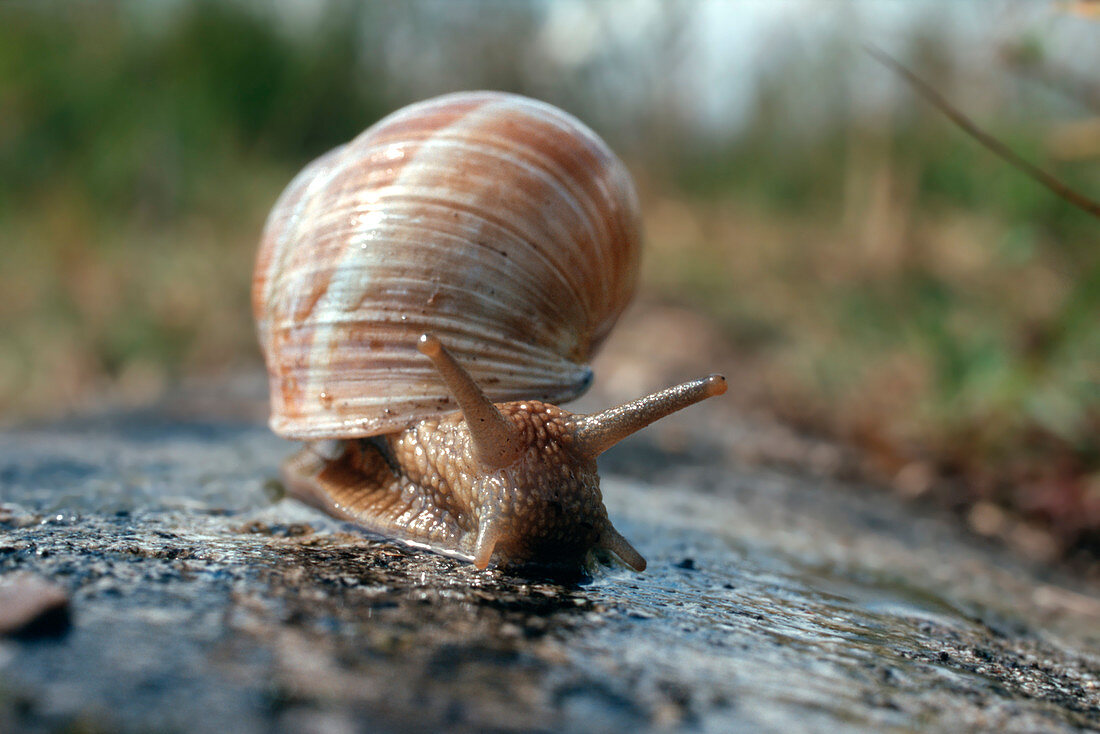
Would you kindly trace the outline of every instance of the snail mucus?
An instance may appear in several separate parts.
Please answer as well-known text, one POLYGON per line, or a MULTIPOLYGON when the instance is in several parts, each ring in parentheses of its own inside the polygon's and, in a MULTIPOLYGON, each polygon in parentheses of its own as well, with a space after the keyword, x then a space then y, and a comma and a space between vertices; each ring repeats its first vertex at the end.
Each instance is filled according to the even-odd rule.
POLYGON ((285 189, 266 222, 253 281, 252 300, 271 385, 271 427, 279 436, 307 442, 282 468, 291 495, 385 537, 473 562, 480 570, 490 566, 577 569, 609 553, 639 572, 647 562, 611 524, 600 491, 595 458, 614 444, 661 417, 726 390, 725 378, 713 374, 593 415, 574 414, 555 405, 580 395, 593 379, 587 363, 633 295, 638 271, 640 228, 637 197, 625 166, 593 132, 562 110, 524 97, 496 92, 462 92, 420 102, 389 115, 348 143, 311 162, 285 189))

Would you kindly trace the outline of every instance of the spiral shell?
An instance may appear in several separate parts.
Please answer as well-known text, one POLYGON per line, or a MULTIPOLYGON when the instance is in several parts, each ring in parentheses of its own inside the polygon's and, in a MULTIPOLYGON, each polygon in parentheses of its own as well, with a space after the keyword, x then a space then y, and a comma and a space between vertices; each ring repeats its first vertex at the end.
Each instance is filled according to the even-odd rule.
POLYGON ((595 134, 571 116, 546 104, 510 94, 468 91, 428 100, 392 113, 350 142, 313 161, 287 186, 267 220, 253 282, 253 305, 271 384, 273 431, 289 439, 350 438, 388 433, 456 407, 448 391, 415 346, 418 335, 431 331, 445 341, 493 401, 536 399, 557 403, 578 396, 592 381, 588 361, 630 299, 637 277, 640 232, 637 198, 626 168, 595 134))

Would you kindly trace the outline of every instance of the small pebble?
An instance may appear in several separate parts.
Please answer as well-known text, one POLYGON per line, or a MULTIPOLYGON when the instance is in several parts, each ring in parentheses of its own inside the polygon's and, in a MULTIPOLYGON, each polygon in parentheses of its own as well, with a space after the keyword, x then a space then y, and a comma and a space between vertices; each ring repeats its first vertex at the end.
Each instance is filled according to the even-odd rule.
POLYGON ((70 625, 69 596, 62 587, 38 577, 27 574, 17 573, 0 579, 0 635, 27 638, 56 636, 64 633, 70 625))

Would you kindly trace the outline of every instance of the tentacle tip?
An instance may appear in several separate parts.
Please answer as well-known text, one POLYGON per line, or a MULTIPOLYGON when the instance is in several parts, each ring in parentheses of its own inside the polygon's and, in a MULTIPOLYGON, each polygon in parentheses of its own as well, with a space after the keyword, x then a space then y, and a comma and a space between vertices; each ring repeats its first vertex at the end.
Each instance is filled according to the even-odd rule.
POLYGON ((473 555, 473 563, 477 569, 483 571, 487 569, 490 563, 498 541, 500 537, 500 530, 491 523, 487 523, 480 529, 473 555))
POLYGON ((642 572, 648 567, 645 558, 617 531, 611 526, 599 546, 615 555, 622 562, 637 572, 642 572))
POLYGON ((484 544, 480 544, 476 551, 473 560, 473 564, 479 570, 484 571, 489 567, 495 547, 495 543, 484 544))
POLYGON ((439 339, 431 333, 424 333, 417 339, 417 349, 423 354, 431 358, 439 355, 442 350, 442 345, 439 339))
POLYGON ((711 374, 706 379, 706 391, 707 397, 713 397, 727 393, 728 385, 726 378, 722 375, 716 374, 711 374))

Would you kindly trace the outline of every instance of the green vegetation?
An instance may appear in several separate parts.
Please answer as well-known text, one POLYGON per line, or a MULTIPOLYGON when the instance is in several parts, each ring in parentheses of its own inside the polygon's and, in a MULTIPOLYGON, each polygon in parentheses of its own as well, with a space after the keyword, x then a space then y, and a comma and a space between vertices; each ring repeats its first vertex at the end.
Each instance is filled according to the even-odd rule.
MULTIPOLYGON (((957 477, 968 501, 977 497, 1003 506, 1030 508, 1064 538, 1095 544, 1100 514, 1100 222, 1047 192, 976 144, 934 111, 915 109, 906 123, 868 128, 849 122, 792 145, 779 121, 795 111, 781 107, 757 120, 750 131, 720 155, 710 150, 678 166, 677 203, 654 215, 656 261, 648 271, 655 290, 716 314, 771 384, 773 405, 804 425, 844 436, 869 450, 886 476, 894 477, 910 466, 929 466, 936 474, 957 477)), ((989 129, 1023 155, 1042 162, 1044 126, 1033 120, 993 121, 989 129)), ((1100 191, 1099 167, 1045 161, 1081 192, 1100 191)))
MULTIPOLYGON (((657 111, 614 144, 626 153, 645 183, 650 252, 644 279, 650 295, 691 304, 712 314, 771 388, 772 407, 806 426, 843 436, 867 448, 890 477, 916 464, 963 480, 969 497, 1023 509, 1051 525, 1070 545, 1096 543, 1100 502, 1100 223, 1048 193, 975 144, 923 102, 907 97, 887 120, 854 112, 852 83, 841 69, 860 53, 839 42, 823 64, 795 56, 761 83, 755 118, 732 139, 716 143, 694 141, 657 111), (828 100, 810 126, 804 122, 809 98, 828 100)), ((264 217, 279 190, 304 163, 408 99, 385 69, 383 22, 362 6, 339 4, 308 33, 293 33, 244 4, 202 2, 151 10, 144 4, 19 5, 0 8, 0 323, 0 411, 10 417, 48 415, 98 397, 146 396, 174 378, 257 366, 248 290, 252 259, 264 217)), ((1046 140, 1052 128, 1084 111, 1065 99, 1036 113, 1026 104, 978 120, 1020 154, 1044 164, 1081 192, 1100 193, 1100 165, 1093 159, 1051 161, 1046 140)), ((486 49, 483 73, 459 84, 531 91, 514 56, 530 46, 515 39, 498 47, 483 36, 471 48, 486 49)), ((948 94, 963 88, 926 40, 915 39, 917 71, 932 69, 948 94)), ((562 93, 582 118, 608 119, 604 98, 572 89, 562 93)), ((1042 44, 1030 41, 1026 63, 1042 63, 1042 44)), ((861 56, 864 75, 890 73, 861 56)))

